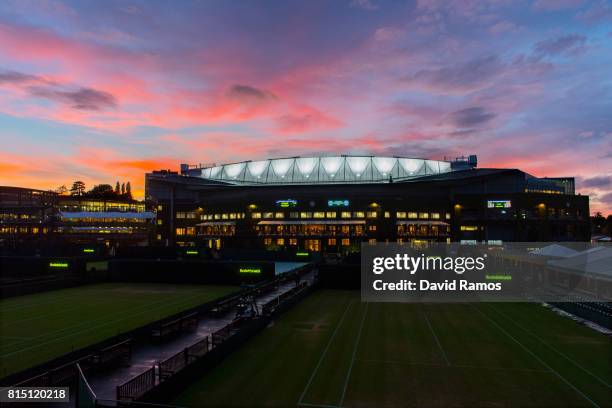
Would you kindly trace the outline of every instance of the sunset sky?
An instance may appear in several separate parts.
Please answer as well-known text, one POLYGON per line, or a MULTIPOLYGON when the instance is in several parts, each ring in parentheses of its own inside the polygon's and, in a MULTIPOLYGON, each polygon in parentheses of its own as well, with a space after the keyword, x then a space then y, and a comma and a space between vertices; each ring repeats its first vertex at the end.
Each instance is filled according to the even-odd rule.
POLYGON ((144 172, 161 168, 178 169, 179 163, 216 163, 320 153, 362 153, 434 158, 477 153, 480 167, 516 167, 537 176, 576 176, 579 193, 591 195, 591 211, 612 212, 612 2, 599 0, 463 1, 450 4, 447 0, 399 1, 355 0, 317 1, 124 1, 109 1, 1 0, 0 13, 0 184, 49 189, 81 179, 88 185, 130 180, 136 195, 143 196, 144 172))

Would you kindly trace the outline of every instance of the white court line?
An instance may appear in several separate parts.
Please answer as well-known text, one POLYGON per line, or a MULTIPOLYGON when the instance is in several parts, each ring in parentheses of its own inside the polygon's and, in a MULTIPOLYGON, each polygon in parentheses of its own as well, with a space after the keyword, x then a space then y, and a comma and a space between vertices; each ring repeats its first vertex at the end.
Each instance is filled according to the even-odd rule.
POLYGON ((26 340, 30 339, 30 337, 26 337, 12 336, 0 335, 0 338, 7 339, 22 340, 26 340))
POLYGON ((347 305, 341 318, 337 324, 322 354, 305 387, 296 405, 303 405, 302 401, 306 394, 308 389, 316 375, 336 335, 340 326, 341 326, 353 301, 349 301, 347 305))
POLYGON ((316 404, 308 403, 304 403, 302 402, 297 404, 300 406, 308 407, 321 408, 340 408, 340 407, 333 405, 316 404))
POLYGON ((605 386, 612 389, 612 385, 608 383, 604 380, 598 376, 588 370, 577 362, 555 348, 546 342, 534 333, 526 328, 522 325, 517 322, 509 316, 493 307, 494 311, 534 337, 540 342, 566 359, 600 382, 605 386))
POLYGON ((367 363, 393 364, 439 368, 458 368, 477 369, 501 371, 535 372, 551 374, 550 370, 509 367, 480 366, 478 365, 471 365, 455 364, 448 366, 444 364, 440 364, 421 362, 402 361, 392 360, 363 359, 362 359, 355 360, 367 363))
POLYGON ((344 384, 342 393, 340 401, 338 405, 342 407, 351 375, 355 360, 356 355, 360 341, 365 320, 367 315, 369 303, 366 303, 365 309, 361 320, 357 338, 355 342, 350 365, 344 384))
POLYGON ((441 344, 429 320, 425 311, 423 311, 423 314, 429 328, 432 334, 445 361, 447 366, 451 365, 446 353, 441 344))
POLYGON ((494 320, 487 315, 479 309, 476 306, 472 305, 473 308, 488 320, 502 332, 508 337, 516 343, 523 349, 531 355, 538 361, 546 367, 560 379, 594 406, 599 408, 599 405, 590 398, 560 374, 528 348, 510 334, 494 320))

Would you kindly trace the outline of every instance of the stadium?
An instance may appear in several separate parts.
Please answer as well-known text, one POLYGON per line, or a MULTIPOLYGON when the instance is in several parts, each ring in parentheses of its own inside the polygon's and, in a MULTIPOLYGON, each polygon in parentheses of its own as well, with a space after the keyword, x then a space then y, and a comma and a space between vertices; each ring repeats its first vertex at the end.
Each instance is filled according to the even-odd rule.
MULTIPOLYGON (((112 201, 93 206, 90 202, 33 200, 41 194, 23 189, 6 189, 4 202, 5 228, 27 228, 53 214, 48 226, 54 247, 34 252, 19 241, 20 254, 6 252, 0 259, 0 385, 18 387, 69 387, 70 406, 138 408, 290 406, 302 408, 464 406, 610 406, 611 377, 609 367, 612 281, 609 268, 612 248, 585 243, 589 238, 588 197, 575 194, 573 178, 538 178, 517 169, 478 168, 476 156, 447 160, 368 156, 287 157, 218 165, 181 165, 181 172, 162 170, 146 174, 146 203, 132 203, 120 212, 112 201), (518 303, 476 302, 384 302, 365 300, 360 290, 360 244, 375 242, 420 248, 451 242, 469 251, 481 243, 514 272, 528 270, 537 277, 552 276, 577 291, 565 292, 561 301, 544 304, 531 300, 518 303), (132 228, 134 238, 100 237, 98 226, 132 228), (560 241, 530 243, 508 252, 505 241, 560 241), (139 236, 151 233, 150 246, 133 245, 139 236), (107 241, 118 244, 112 253, 98 249, 107 241), (67 232, 75 227, 94 229, 95 234, 67 232)), ((6 407, 25 406, 19 401, 6 407)))
POLYGON ((444 242, 579 241, 589 240, 588 197, 574 194, 574 178, 538 178, 517 169, 477 168, 477 157, 473 155, 445 161, 397 157, 361 156, 296 157, 242 162, 219 165, 181 165, 180 173, 162 170, 146 174, 146 196, 156 205, 157 223, 155 245, 203 246, 218 249, 230 247, 341 253, 357 251, 361 242, 408 242, 418 240, 444 242))

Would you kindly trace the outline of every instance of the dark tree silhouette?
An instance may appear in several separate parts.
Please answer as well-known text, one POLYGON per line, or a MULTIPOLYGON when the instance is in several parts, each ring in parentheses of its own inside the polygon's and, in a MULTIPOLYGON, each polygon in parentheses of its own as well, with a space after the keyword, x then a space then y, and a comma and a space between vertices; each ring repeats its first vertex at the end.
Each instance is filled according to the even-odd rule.
POLYGON ((72 186, 70 190, 71 195, 80 196, 84 194, 86 190, 85 183, 81 181, 75 181, 72 186))

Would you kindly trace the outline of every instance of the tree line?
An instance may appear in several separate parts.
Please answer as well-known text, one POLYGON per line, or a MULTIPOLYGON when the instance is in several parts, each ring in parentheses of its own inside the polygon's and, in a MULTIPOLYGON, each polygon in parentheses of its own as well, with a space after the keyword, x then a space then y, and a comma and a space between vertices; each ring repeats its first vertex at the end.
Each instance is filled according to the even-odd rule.
POLYGON ((76 196, 86 198, 109 199, 132 200, 131 185, 130 181, 121 183, 117 180, 115 187, 109 184, 101 184, 95 185, 88 191, 85 184, 83 181, 74 181, 70 189, 63 185, 57 188, 55 192, 61 195, 65 195, 68 194, 72 196, 76 196))
POLYGON ((591 229, 593 235, 603 235, 612 236, 612 213, 606 217, 603 216, 601 212, 597 212, 594 216, 591 217, 591 229))

